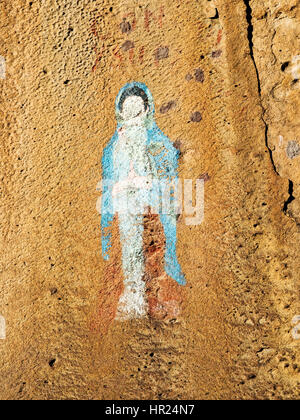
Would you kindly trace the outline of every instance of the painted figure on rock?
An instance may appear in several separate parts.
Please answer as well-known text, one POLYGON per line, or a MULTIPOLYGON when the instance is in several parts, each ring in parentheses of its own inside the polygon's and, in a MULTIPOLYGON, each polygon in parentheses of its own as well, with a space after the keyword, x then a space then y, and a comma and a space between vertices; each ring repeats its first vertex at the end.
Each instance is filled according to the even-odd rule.
POLYGON ((124 289, 119 301, 117 319, 122 320, 144 317, 147 313, 148 309, 146 296, 144 243, 144 216, 150 209, 154 214, 158 214, 162 225, 165 237, 165 260, 164 265, 166 274, 180 285, 185 285, 185 279, 178 261, 176 252, 177 238, 177 215, 175 203, 175 192, 178 179, 178 164, 179 152, 157 126, 154 117, 155 111, 153 97, 145 84, 134 82, 124 86, 119 93, 115 102, 117 125, 117 130, 104 150, 102 159, 103 177, 103 188, 101 228, 102 234, 102 249, 104 260, 109 259, 112 242, 111 228, 114 216, 118 215, 120 239, 122 248, 122 264, 124 279, 124 289), (166 191, 170 192, 170 205, 166 211, 166 206, 162 205, 166 191))

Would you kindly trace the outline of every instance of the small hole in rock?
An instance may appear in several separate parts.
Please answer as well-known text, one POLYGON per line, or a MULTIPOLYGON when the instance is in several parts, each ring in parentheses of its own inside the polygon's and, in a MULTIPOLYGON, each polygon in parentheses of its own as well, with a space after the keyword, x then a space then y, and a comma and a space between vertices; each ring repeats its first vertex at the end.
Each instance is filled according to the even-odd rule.
POLYGON ((217 8, 215 10, 215 15, 212 17, 209 18, 213 20, 219 19, 219 12, 217 8))
POLYGON ((56 362, 56 359, 52 359, 49 361, 49 365, 52 369, 53 368, 56 362))
POLYGON ((282 64, 281 67, 281 71, 283 71, 283 73, 288 66, 289 66, 289 62, 286 62, 282 64))

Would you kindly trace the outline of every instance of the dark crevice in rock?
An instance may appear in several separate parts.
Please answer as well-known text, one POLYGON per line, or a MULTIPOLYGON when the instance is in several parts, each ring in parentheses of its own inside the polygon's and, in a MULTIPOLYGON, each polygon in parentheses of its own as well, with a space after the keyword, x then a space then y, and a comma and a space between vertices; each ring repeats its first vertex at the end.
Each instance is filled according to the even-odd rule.
POLYGON ((295 197, 293 196, 294 188, 293 182, 290 179, 289 181, 289 197, 285 202, 283 207, 283 211, 286 215, 287 213, 289 204, 295 200, 295 197))
MULTIPOLYGON (((268 151, 274 172, 279 176, 281 176, 277 170, 273 157, 272 151, 269 146, 268 137, 268 132, 269 128, 267 123, 264 117, 265 111, 262 103, 261 84, 260 78, 257 65, 255 60, 253 46, 254 48, 253 39, 253 34, 252 13, 252 9, 250 4, 250 0, 243 0, 246 7, 246 16, 248 24, 248 34, 249 48, 250 54, 256 73, 257 77, 258 89, 259 96, 262 109, 262 120, 265 126, 265 144, 268 151)), ((285 201, 283 208, 283 213, 289 216, 288 212, 288 208, 291 202, 295 200, 293 193, 294 188, 293 183, 290 179, 289 182, 289 188, 288 192, 290 197, 285 201)), ((283 72, 287 66, 284 66, 283 72)))
POLYGON ((252 13, 252 9, 250 5, 250 0, 244 0, 244 3, 246 7, 246 17, 248 25, 248 38, 250 54, 252 60, 254 65, 257 77, 259 94, 261 97, 261 86, 259 74, 258 70, 254 56, 254 52, 253 47, 254 46, 253 41, 253 34, 252 13))
POLYGON ((217 8, 215 9, 215 13, 216 11, 215 16, 211 17, 209 18, 213 20, 219 19, 219 12, 217 8))
POLYGON ((263 115, 262 118, 262 119, 265 125, 265 143, 268 150, 271 162, 275 173, 279 176, 280 176, 279 172, 277 170, 274 160, 273 156, 272 151, 269 146, 268 143, 268 132, 269 128, 268 125, 264 119, 263 115))
POLYGON ((250 5, 250 0, 243 0, 246 7, 246 17, 248 25, 248 38, 250 55, 256 72, 258 87, 258 91, 260 99, 261 106, 263 111, 262 116, 262 120, 265 126, 265 144, 268 151, 273 168, 276 174, 279 175, 279 172, 277 171, 275 163, 273 157, 271 148, 269 147, 268 136, 268 132, 269 128, 267 123, 264 118, 265 110, 262 104, 261 83, 258 68, 255 60, 253 46, 254 46, 253 41, 253 34, 252 13, 252 9, 250 5))
POLYGON ((287 62, 284 62, 281 66, 281 71, 284 72, 289 65, 290 64, 287 60, 287 62))

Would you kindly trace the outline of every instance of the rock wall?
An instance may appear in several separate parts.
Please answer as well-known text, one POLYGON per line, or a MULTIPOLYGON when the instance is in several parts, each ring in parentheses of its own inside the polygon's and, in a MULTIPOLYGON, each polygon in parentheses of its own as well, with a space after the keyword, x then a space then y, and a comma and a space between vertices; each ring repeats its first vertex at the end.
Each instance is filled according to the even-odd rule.
POLYGON ((230 0, 177 0, 169 1, 77 0, 5 0, 0 4, 1 163, 1 210, 0 363, 2 399, 269 399, 298 398, 300 364, 299 339, 299 247, 300 199, 299 76, 300 72, 299 31, 300 4, 295 0, 230 0), (100 217, 95 207, 100 193, 95 189, 102 176, 101 156, 116 128, 114 100, 123 84, 133 81, 145 82, 154 96, 157 124, 180 152, 179 179, 205 180, 205 216, 201 225, 189 226, 183 215, 179 216, 177 254, 188 284, 182 287, 165 275, 163 267, 164 239, 158 218, 145 215, 145 251, 148 301, 153 303, 146 318, 121 322, 115 320, 116 305, 122 289, 121 247, 116 217, 112 227, 113 247, 111 261, 104 261, 101 254, 100 217))

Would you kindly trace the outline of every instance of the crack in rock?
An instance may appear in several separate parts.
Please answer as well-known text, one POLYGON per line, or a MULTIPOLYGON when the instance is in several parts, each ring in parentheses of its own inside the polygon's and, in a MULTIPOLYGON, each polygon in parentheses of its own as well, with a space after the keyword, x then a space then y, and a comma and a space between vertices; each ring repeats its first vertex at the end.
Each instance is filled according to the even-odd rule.
POLYGON ((264 118, 265 110, 262 104, 261 83, 257 65, 255 60, 253 46, 254 48, 253 39, 253 34, 252 13, 252 9, 250 5, 250 0, 243 0, 246 7, 246 17, 248 24, 248 37, 250 57, 251 57, 255 70, 257 78, 258 86, 258 91, 260 99, 260 102, 262 110, 262 120, 265 126, 265 144, 268 150, 271 162, 274 170, 277 175, 279 175, 273 157, 271 148, 269 147, 268 136, 268 132, 269 128, 267 123, 264 118))
POLYGON ((283 212, 287 215, 289 216, 288 212, 288 208, 289 204, 291 204, 295 199, 294 195, 293 197, 294 187, 293 183, 290 179, 289 181, 289 188, 288 193, 289 191, 289 197, 285 202, 283 208, 283 212))
MULTIPOLYGON (((262 103, 261 83, 258 68, 255 60, 254 53, 253 32, 252 13, 252 9, 250 4, 250 0, 243 0, 246 8, 246 17, 248 24, 248 37, 250 57, 251 57, 256 73, 258 85, 258 91, 260 99, 260 103, 262 110, 262 114, 261 118, 265 126, 265 144, 269 153, 270 158, 274 171, 276 175, 281 176, 278 171, 275 164, 273 156, 272 151, 269 145, 268 136, 269 127, 264 117, 266 111, 262 103)), ((291 203, 296 199, 293 195, 294 189, 293 181, 289 180, 289 190, 288 188, 289 198, 284 202, 283 211, 285 215, 289 216, 288 212, 288 208, 291 203)), ((292 158, 296 157, 300 152, 300 147, 297 142, 297 148, 295 145, 296 142, 289 142, 294 144, 288 145, 287 151, 287 155, 292 158)))

